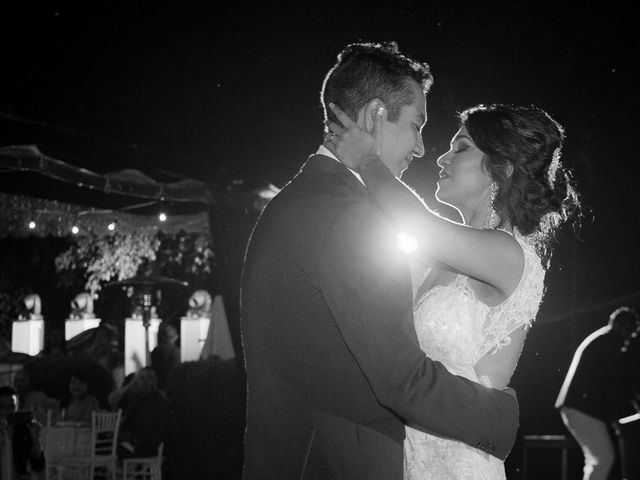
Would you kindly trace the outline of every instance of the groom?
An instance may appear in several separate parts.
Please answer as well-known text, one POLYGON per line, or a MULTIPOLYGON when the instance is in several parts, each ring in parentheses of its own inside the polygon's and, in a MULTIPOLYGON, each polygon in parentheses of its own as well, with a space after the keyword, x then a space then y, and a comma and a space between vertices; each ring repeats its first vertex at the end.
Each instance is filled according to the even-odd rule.
MULTIPOLYGON (((243 479, 402 479, 404 424, 461 441, 504 459, 513 445, 518 423, 518 407, 514 397, 450 374, 442 365, 427 358, 419 346, 412 320, 412 294, 407 260, 396 247, 397 232, 370 197, 358 176, 338 162, 324 146, 310 157, 292 181, 269 203, 255 227, 246 253, 241 294, 242 329, 248 385, 247 423, 243 479)), ((329 116, 328 103, 335 103, 363 127, 371 130, 376 112, 383 105, 386 111, 382 160, 398 178, 413 158, 425 154, 420 131, 426 120, 426 94, 433 80, 427 66, 401 55, 395 44, 351 44, 344 49, 323 82, 322 103, 329 116)))

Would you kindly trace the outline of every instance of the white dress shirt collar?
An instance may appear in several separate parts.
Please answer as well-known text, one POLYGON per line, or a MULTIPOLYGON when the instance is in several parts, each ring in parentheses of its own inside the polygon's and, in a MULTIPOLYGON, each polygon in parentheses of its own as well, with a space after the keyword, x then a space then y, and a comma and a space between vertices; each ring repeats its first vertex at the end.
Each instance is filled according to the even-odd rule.
MULTIPOLYGON (((340 162, 338 158, 329 150, 323 145, 320 145, 317 152, 315 153, 329 157, 333 159, 338 162, 340 162)), ((356 172, 354 170, 348 169, 362 184, 366 186, 360 175, 356 172)))

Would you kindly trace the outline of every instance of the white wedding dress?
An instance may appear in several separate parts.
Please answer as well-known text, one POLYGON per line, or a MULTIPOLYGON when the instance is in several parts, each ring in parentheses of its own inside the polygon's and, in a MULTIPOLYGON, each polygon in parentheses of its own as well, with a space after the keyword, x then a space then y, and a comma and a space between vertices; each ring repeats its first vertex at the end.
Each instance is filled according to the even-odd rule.
MULTIPOLYGON (((489 386, 489 379, 479 379, 474 370, 474 364, 485 355, 510 343, 510 334, 523 325, 529 328, 537 313, 544 291, 544 280, 545 272, 540 259, 525 238, 515 235, 524 252, 525 265, 519 284, 510 296, 496 307, 490 307, 478 300, 468 283, 468 277, 459 274, 451 284, 434 286, 417 301, 414 308, 414 322, 422 350, 432 359, 439 361, 452 373, 489 386)), ((505 479, 504 465, 502 461, 480 450, 457 441, 433 436, 406 426, 406 439, 404 444, 405 466, 405 480, 490 480, 505 479)))

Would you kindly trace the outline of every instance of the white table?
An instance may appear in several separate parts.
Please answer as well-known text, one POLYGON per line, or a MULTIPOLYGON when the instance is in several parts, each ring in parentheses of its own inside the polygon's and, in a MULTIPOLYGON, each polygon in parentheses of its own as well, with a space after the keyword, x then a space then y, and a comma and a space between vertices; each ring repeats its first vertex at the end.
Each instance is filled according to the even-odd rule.
POLYGON ((43 427, 42 432, 43 447, 46 459, 59 458, 65 456, 78 456, 85 455, 89 456, 91 452, 91 426, 85 423, 71 422, 60 422, 52 426, 43 427))

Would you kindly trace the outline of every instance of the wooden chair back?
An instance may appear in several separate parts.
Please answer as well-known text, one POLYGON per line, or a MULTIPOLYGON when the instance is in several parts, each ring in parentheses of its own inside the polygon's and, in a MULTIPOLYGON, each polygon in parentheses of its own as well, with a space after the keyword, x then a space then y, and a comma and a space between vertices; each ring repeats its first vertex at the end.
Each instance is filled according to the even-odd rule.
POLYGON ((117 442, 121 419, 122 411, 118 410, 117 412, 92 412, 92 457, 107 457, 116 455, 117 442))

